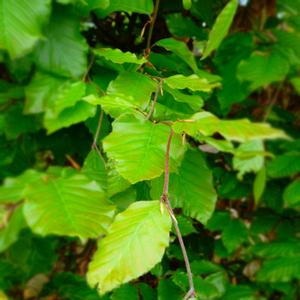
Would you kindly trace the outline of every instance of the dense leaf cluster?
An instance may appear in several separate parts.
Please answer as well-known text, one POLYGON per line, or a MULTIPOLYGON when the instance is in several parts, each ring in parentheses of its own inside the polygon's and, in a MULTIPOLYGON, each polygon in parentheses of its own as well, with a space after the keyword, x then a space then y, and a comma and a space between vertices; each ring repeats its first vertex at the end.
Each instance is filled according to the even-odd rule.
POLYGON ((172 223, 179 226, 189 256, 197 300, 295 300, 300 298, 300 214, 300 141, 299 128, 300 106, 300 0, 215 0, 123 0, 0 0, 0 299, 133 300, 182 300, 190 288, 179 237, 172 223), (164 196, 169 198, 175 215, 170 210, 164 196))

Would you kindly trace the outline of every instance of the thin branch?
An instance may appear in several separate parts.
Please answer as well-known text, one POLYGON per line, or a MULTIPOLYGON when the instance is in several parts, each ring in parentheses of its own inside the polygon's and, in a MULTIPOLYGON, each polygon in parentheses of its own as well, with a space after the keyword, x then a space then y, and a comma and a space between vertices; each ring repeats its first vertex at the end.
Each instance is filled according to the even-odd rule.
POLYGON ((169 186, 169 165, 170 151, 173 134, 174 134, 173 130, 172 128, 168 139, 166 151, 165 168, 165 173, 163 190, 161 198, 161 202, 165 204, 165 206, 167 209, 170 216, 177 235, 183 256, 188 277, 189 285, 190 288, 188 292, 183 299, 183 300, 187 300, 196 296, 193 280, 193 276, 190 265, 186 249, 178 223, 173 210, 168 196, 169 186))
POLYGON ((151 17, 149 31, 147 39, 146 48, 145 52, 146 56, 148 56, 151 50, 151 43, 153 32, 153 31, 157 16, 160 2, 160 0, 156 0, 154 9, 153 13, 151 17))
POLYGON ((97 127, 93 142, 92 147, 98 146, 97 145, 97 143, 101 129, 103 120, 104 113, 102 109, 101 110, 99 118, 97 127))
POLYGON ((93 52, 91 55, 91 59, 86 71, 83 76, 82 79, 82 81, 86 82, 90 71, 93 65, 95 60, 95 56, 93 52))
POLYGON ((267 108, 263 117, 263 121, 266 122, 273 108, 276 103, 281 90, 283 84, 281 82, 276 88, 271 100, 268 106, 267 107, 267 108))
POLYGON ((157 86, 157 88, 154 95, 153 101, 151 102, 151 106, 148 114, 147 117, 148 121, 151 118, 154 111, 155 107, 158 97, 159 94, 161 90, 162 82, 161 80, 160 80, 157 86))

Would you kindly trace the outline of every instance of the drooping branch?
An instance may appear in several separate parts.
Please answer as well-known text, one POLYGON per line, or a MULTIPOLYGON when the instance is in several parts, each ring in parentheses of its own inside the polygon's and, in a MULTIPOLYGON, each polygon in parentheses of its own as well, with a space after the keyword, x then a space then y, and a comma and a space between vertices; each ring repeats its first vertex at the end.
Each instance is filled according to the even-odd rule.
POLYGON ((187 273, 189 284, 189 291, 182 300, 187 300, 196 296, 193 280, 193 275, 191 269, 189 260, 186 249, 178 223, 171 205, 168 194, 169 190, 169 165, 170 153, 172 138, 174 134, 172 127, 170 133, 168 140, 166 149, 165 170, 165 175, 164 180, 163 191, 161 197, 161 202, 164 203, 167 209, 170 216, 177 235, 183 256, 187 273))

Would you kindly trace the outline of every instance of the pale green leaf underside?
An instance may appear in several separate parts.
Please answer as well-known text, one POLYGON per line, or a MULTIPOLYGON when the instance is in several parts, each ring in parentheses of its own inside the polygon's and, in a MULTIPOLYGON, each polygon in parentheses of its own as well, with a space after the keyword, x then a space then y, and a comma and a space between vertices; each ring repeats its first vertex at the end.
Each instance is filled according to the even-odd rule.
POLYGON ((80 174, 76 174, 66 178, 53 179, 45 177, 38 182, 28 187, 26 191, 26 201, 24 207, 24 212, 27 222, 34 232, 42 235, 53 234, 71 236, 77 236, 83 238, 96 238, 101 234, 106 233, 108 227, 111 223, 114 215, 115 207, 106 200, 104 193, 96 182, 89 179, 84 175, 80 174))
POLYGON ((227 34, 233 20, 236 11, 238 6, 238 0, 232 0, 228 2, 228 3, 221 12, 217 18, 215 23, 209 35, 209 37, 206 48, 205 49, 202 58, 203 59, 210 55, 210 54, 213 50, 217 49, 227 34))
POLYGON ((43 25, 47 20, 50 10, 51 0, 23 0, 19 1, 11 0, 0 0, 0 49, 6 49, 12 58, 16 58, 24 55, 32 49, 35 44, 42 36, 41 30, 43 25))
POLYGON ((194 115, 191 120, 179 121, 175 122, 173 126, 175 132, 179 133, 184 132, 192 136, 196 136, 200 134, 206 136, 211 136, 216 133, 220 133, 226 139, 231 141, 244 142, 252 140, 260 139, 264 139, 287 138, 286 134, 281 130, 273 128, 267 123, 251 123, 248 119, 230 120, 223 120, 219 119, 215 116, 208 112, 201 112, 194 115))
POLYGON ((171 226, 171 221, 166 209, 163 214, 160 209, 160 205, 159 201, 139 201, 130 205, 128 209, 118 215, 110 228, 107 236, 99 242, 97 250, 89 266, 87 277, 89 284, 93 287, 99 284, 99 290, 101 294, 108 292, 118 286, 142 275, 151 269, 160 261, 169 242, 169 233, 171 226))
POLYGON ((115 63, 119 64, 130 63, 140 65, 148 61, 144 58, 137 58, 137 57, 134 53, 128 52, 123 52, 119 49, 105 48, 99 48, 101 49, 97 49, 93 52, 95 52, 96 56, 103 57, 107 60, 109 60, 115 63))
MULTIPOLYGON (((110 159, 115 160, 117 171, 126 179, 132 183, 144 180, 148 180, 160 176, 164 170, 165 164, 165 160, 166 146, 170 132, 170 128, 165 125, 153 123, 140 116, 136 117, 132 115, 123 115, 113 123, 113 130, 111 134, 103 140, 104 149, 110 159)), ((178 164, 184 150, 180 138, 176 135, 173 139, 170 155, 171 165, 173 168, 178 164)))
POLYGON ((188 89, 192 91, 196 91, 211 92, 213 88, 218 87, 221 85, 218 83, 211 83, 205 78, 201 78, 195 74, 188 76, 186 76, 178 74, 179 75, 174 75, 167 78, 163 81, 171 88, 176 89, 188 89))

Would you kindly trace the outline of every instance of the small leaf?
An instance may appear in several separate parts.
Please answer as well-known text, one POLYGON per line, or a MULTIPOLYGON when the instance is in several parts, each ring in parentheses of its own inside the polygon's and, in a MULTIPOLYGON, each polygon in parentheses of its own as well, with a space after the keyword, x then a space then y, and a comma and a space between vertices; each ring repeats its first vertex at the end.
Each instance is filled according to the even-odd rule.
POLYGON ((209 37, 206 48, 205 49, 203 53, 202 59, 204 59, 209 56, 212 51, 218 48, 222 41, 224 39, 228 32, 234 17, 236 11, 238 6, 238 0, 230 0, 227 5, 226 5, 218 16, 212 29, 210 33, 209 32, 209 37))
POLYGON ((235 151, 233 162, 233 168, 238 171, 238 179, 242 179, 245 173, 252 172, 257 172, 263 167, 264 161, 264 148, 262 140, 254 140, 241 144, 235 151))
POLYGON ((130 205, 128 209, 118 215, 110 228, 107 236, 103 239, 99 241, 98 248, 89 266, 87 277, 89 284, 93 287, 99 284, 99 292, 103 294, 115 288, 121 284, 125 283, 142 275, 155 266, 162 258, 164 252, 169 242, 169 233, 171 225, 171 221, 169 216, 166 211, 162 214, 160 210, 160 205, 159 201, 139 201, 130 205))
POLYGON ((289 207, 295 207, 300 206, 300 179, 297 179, 288 185, 288 187, 284 190, 283 197, 285 204, 289 207))
POLYGON ((192 5, 192 0, 183 0, 183 6, 185 10, 190 10, 192 5))
POLYGON ((265 189, 266 183, 266 171, 265 167, 262 167, 260 171, 257 174, 254 181, 253 187, 253 191, 255 203, 256 205, 258 204, 265 189))
POLYGON ((95 238, 106 232, 111 222, 114 215, 115 208, 106 200, 104 192, 95 181, 92 181, 82 174, 77 174, 64 178, 57 178, 45 177, 33 185, 30 185, 26 190, 26 201, 24 207, 24 213, 28 224, 34 232, 43 235, 52 234, 72 236, 77 236, 83 238, 95 238))
POLYGON ((103 57, 107 60, 109 60, 113 62, 114 63, 120 64, 129 63, 140 65, 148 61, 144 58, 137 58, 137 57, 134 53, 128 52, 123 52, 119 49, 105 48, 100 48, 93 51, 95 52, 96 56, 103 57))
POLYGON ((167 39, 162 39, 155 43, 157 45, 166 49, 174 53, 175 54, 190 66, 190 67, 194 72, 198 69, 197 66, 195 59, 192 52, 188 49, 187 45, 182 41, 170 38, 165 38, 167 39))
POLYGON ((10 219, 4 228, 0 228, 0 252, 2 252, 15 242, 17 241, 19 234, 20 231, 27 226, 23 214, 23 207, 21 206, 14 211, 10 219))
POLYGON ((220 84, 218 83, 211 83, 205 78, 201 78, 195 74, 189 76, 179 75, 174 75, 167 78, 163 81, 171 88, 176 89, 189 89, 192 91, 196 91, 211 92, 213 88, 220 86, 220 84))
POLYGON ((222 240, 225 246, 228 250, 229 252, 233 252, 235 250, 247 239, 248 235, 247 230, 245 226, 241 220, 235 219, 231 220, 229 224, 226 224, 222 234, 222 240))
MULTIPOLYGON (((124 115, 114 121, 112 133, 104 139, 103 143, 104 149, 110 159, 115 160, 117 171, 126 179, 132 183, 135 183, 139 181, 151 179, 160 176, 164 170, 165 166, 165 156, 166 146, 170 132, 170 128, 166 125, 153 123, 139 116, 128 115, 124 115)), ((170 156, 172 168, 176 167, 181 156, 182 156, 184 149, 178 136, 174 136, 172 143, 170 156)))

